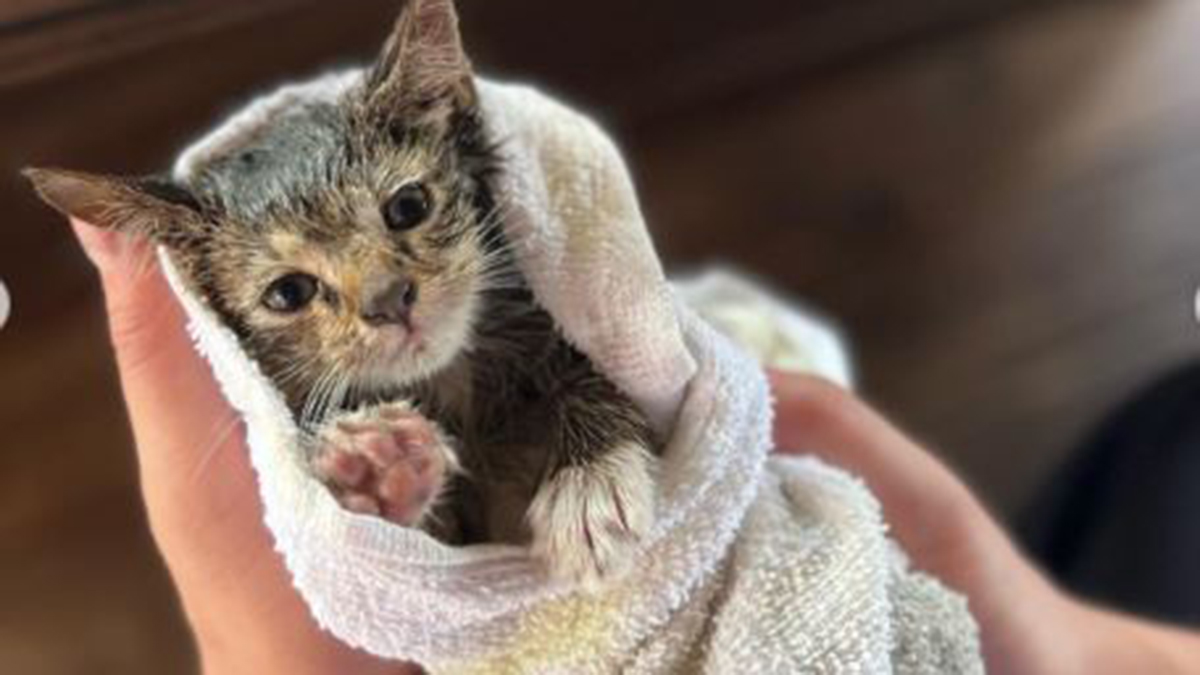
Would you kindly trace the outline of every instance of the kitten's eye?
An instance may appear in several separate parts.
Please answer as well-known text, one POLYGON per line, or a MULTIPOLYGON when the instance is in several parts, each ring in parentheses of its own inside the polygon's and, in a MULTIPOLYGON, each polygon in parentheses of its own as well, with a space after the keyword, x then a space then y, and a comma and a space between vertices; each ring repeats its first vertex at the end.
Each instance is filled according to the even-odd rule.
POLYGON ((262 298, 262 303, 267 309, 279 313, 293 313, 302 309, 310 303, 316 295, 319 289, 319 283, 317 279, 310 275, 299 273, 293 273, 282 277, 273 282, 267 289, 262 298))
POLYGON ((404 231, 412 229, 424 222, 431 211, 432 201, 428 191, 420 183, 410 183, 398 189, 387 201, 383 206, 382 213, 385 223, 390 230, 397 231, 404 231))

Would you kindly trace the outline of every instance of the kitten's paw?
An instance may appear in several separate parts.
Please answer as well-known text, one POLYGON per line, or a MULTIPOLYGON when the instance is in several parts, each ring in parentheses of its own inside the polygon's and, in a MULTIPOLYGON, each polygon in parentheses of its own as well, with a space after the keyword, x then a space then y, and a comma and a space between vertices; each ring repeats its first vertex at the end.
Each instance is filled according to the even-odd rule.
POLYGON ((544 561, 555 578, 581 583, 585 588, 594 589, 604 580, 618 576, 628 568, 641 541, 650 529, 654 514, 656 490, 652 469, 653 457, 641 443, 621 444, 587 465, 562 469, 540 488, 526 515, 533 535, 532 552, 544 561))
POLYGON ((405 402, 373 406, 332 420, 318 433, 317 450, 313 457, 313 469, 347 510, 377 516, 403 526, 418 526, 428 514, 450 474, 459 468, 454 453, 436 425, 405 402))

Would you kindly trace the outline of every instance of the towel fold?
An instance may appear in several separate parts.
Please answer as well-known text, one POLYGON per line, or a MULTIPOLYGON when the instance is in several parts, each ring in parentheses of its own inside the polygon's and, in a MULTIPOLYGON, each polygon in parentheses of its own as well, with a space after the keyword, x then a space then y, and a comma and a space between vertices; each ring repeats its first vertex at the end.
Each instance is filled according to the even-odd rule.
MULTIPOLYGON (((759 360, 816 371, 848 383, 848 363, 835 333, 736 276, 723 273, 672 286, 663 274, 621 154, 594 122, 530 88, 478 81, 486 130, 500 145, 504 165, 497 187, 520 269, 565 336, 649 416, 666 439, 655 523, 631 572, 595 595, 551 583, 523 548, 495 545, 451 548, 420 532, 345 511, 307 471, 298 446, 300 435, 282 398, 212 312, 180 283, 168 252, 161 253, 163 265, 187 311, 193 335, 229 400, 246 421, 247 439, 264 506, 265 520, 298 590, 319 624, 347 643, 381 656, 413 660, 436 672, 591 673, 982 673, 975 627, 962 598, 913 570, 887 536, 878 505, 861 482, 814 459, 771 458, 771 401, 759 360)), ((184 181, 208 158, 232 151, 264 125, 307 101, 335 99, 360 80, 359 71, 348 71, 280 89, 252 103, 180 155, 174 174, 184 181)))

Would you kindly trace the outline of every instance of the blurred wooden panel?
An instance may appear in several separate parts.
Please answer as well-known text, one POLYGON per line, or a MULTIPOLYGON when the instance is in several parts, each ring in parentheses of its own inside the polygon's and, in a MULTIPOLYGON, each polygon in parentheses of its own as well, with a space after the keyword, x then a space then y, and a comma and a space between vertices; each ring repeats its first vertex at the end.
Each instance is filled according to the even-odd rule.
POLYGON ((764 92, 757 98, 689 111, 637 128, 629 138, 651 217, 661 225, 658 239, 669 259, 683 264, 732 259, 843 320, 856 350, 868 393, 915 431, 934 442, 1005 512, 1013 513, 1091 421, 1140 382, 1200 351, 1200 334, 1193 320, 1192 298, 1200 276, 1200 49, 1200 3, 1184 1, 1081 3, 1015 17, 1000 27, 898 51, 886 59, 837 69, 796 89, 764 92))
MULTIPOLYGON (((75 69, 95 70, 131 54, 143 54, 155 47, 173 43, 190 36, 206 35, 221 31, 225 27, 268 18, 289 7, 293 8, 303 0, 261 0, 252 4, 233 0, 124 0, 88 4, 0 26, 0 87, 13 87, 27 82, 44 81, 56 74, 75 69)), ((121 71, 115 70, 110 73, 117 76, 121 71)))
POLYGON ((756 0, 749 2, 647 2, 628 0, 582 3, 555 3, 544 0, 478 1, 459 1, 468 43, 477 60, 494 73, 538 81, 602 113, 609 120, 623 121, 703 109, 714 101, 752 94, 782 77, 794 82, 832 63, 868 58, 873 54, 1024 7, 1048 4, 1043 0, 756 0))
POLYGON ((15 27, 22 27, 54 20, 90 10, 98 10, 122 4, 124 0, 9 0, 0 7, 0 30, 15 27))

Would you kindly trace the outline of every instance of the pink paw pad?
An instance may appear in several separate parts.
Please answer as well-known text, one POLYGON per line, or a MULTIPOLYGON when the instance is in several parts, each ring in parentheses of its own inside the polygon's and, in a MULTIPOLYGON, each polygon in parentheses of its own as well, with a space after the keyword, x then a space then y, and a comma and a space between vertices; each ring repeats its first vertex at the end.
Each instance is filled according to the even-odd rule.
POLYGON ((434 424, 407 406, 393 405, 369 409, 332 422, 321 435, 319 450, 315 456, 314 467, 317 474, 331 489, 342 506, 352 512, 378 516, 394 523, 406 526, 418 526, 440 493, 447 474, 454 466, 454 458, 434 424))

